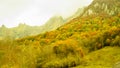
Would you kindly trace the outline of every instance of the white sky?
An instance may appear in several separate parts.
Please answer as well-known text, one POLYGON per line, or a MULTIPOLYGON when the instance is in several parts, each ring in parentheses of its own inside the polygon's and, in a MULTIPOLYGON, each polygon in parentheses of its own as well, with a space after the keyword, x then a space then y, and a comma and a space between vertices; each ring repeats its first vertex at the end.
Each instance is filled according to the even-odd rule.
POLYGON ((8 27, 12 27, 16 26, 20 23, 26 23, 26 24, 34 26, 35 25, 41 25, 45 23, 49 18, 55 15, 60 15, 65 18, 68 17, 76 12, 78 8, 80 8, 84 6, 86 6, 92 2, 92 0, 0 0, 0 27, 3 24, 8 27))

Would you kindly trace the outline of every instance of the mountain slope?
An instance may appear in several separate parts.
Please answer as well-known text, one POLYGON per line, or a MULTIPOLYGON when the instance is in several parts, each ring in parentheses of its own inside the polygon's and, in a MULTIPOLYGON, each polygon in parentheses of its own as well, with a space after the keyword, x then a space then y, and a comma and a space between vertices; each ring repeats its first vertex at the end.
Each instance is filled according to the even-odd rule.
POLYGON ((43 32, 55 30, 56 29, 64 24, 65 24, 65 23, 64 19, 60 16, 55 16, 51 18, 46 22, 46 24, 42 26, 42 28, 43 32))
POLYGON ((87 7, 85 9, 82 15, 80 16, 85 16, 93 14, 101 14, 114 15, 119 13, 120 11, 120 0, 93 0, 93 2, 87 7))
POLYGON ((41 27, 37 26, 31 26, 24 24, 19 24, 19 26, 11 28, 3 27, 4 26, 0 27, 0 36, 1 38, 8 37, 8 36, 15 39, 20 38, 26 36, 39 34, 41 31, 41 27))
POLYGON ((14 38, 15 39, 22 38, 22 37, 35 35, 49 31, 54 30, 61 26, 61 25, 65 24, 65 23, 62 17, 60 16, 55 16, 51 18, 46 22, 47 23, 42 26, 31 26, 24 24, 20 24, 16 27, 10 28, 5 27, 4 24, 1 28, 0 26, 0 39, 1 39, 8 36, 14 38))
MULTIPOLYGON (((81 15, 71 20, 64 25, 60 27, 56 30, 52 31, 42 34, 40 34, 36 36, 27 37, 20 39, 17 40, 18 45, 32 46, 36 48, 40 47, 41 53, 40 51, 39 58, 37 58, 37 68, 43 68, 41 67, 50 68, 48 67, 55 68, 66 68, 79 66, 78 67, 87 67, 91 68, 96 67, 96 68, 100 67, 104 68, 109 67, 111 67, 116 63, 120 61, 119 56, 119 54, 120 52, 116 52, 119 50, 120 44, 120 13, 117 11, 112 10, 116 13, 111 15, 111 13, 109 12, 104 11, 104 13, 100 12, 100 10, 98 10, 99 12, 94 11, 92 14, 87 14, 85 13, 84 12, 82 17, 81 15), (119 49, 117 51, 112 47, 117 47, 119 49), (106 54, 107 58, 103 56, 104 52, 106 54), (111 57, 115 59, 113 63, 113 59, 111 59, 111 57), (106 63, 106 62, 110 62, 111 63, 106 63), (110 49, 108 48, 106 47, 110 47, 110 49), (110 53, 106 53, 109 52, 110 50, 110 53), (100 60, 98 61, 95 60, 100 60), (100 51, 97 51, 98 50, 100 51)), ((94 10, 96 10, 91 7, 89 7, 95 2, 107 4, 107 0, 106 1, 100 0, 102 1, 94 0, 92 4, 89 6, 87 8, 94 10)), ((108 3, 108 4, 109 5, 112 2, 108 3)), ((107 9, 110 10, 111 12, 111 9, 107 9)), ((88 10, 84 11, 87 12, 88 10)), ((115 0, 111 1, 113 2, 115 0)), ((101 7, 100 4, 99 6, 101 7)))
POLYGON ((83 8, 78 8, 78 10, 71 16, 64 20, 67 22, 68 22, 73 19, 79 16, 83 13, 84 9, 84 6, 83 8))
MULTIPOLYGON (((120 13, 113 15, 115 16, 102 14, 100 13, 101 14, 90 15, 83 17, 85 16, 79 16, 71 20, 65 24, 61 26, 55 30, 41 34, 34 36, 29 36, 15 40, 12 41, 8 39, 0 40, 0 61, 1 59, 0 66, 2 68, 47 68, 72 68, 70 67, 87 68, 111 68, 116 63, 120 61, 120 36, 120 13)), ((102 2, 102 1, 103 0, 99 1, 102 2)))
POLYGON ((64 20, 63 19, 61 16, 55 16, 51 18, 47 21, 45 25, 41 26, 32 26, 34 27, 30 26, 26 25, 27 24, 22 24, 17 27, 13 28, 8 28, 0 27, 0 39, 1 39, 6 36, 8 35, 16 39, 19 38, 21 38, 27 36, 36 35, 40 33, 44 33, 45 32, 54 30, 68 22, 73 19, 77 17, 81 17, 91 15, 100 15, 98 14, 105 15, 115 15, 119 13, 120 11, 120 1, 118 0, 93 0, 93 1, 89 6, 85 8, 79 9, 78 10, 75 14, 68 18, 64 20))
MULTIPOLYGON (((38 48, 42 49, 41 50, 39 57, 37 61, 37 66, 38 68, 45 67, 50 68, 48 67, 56 68, 63 67, 61 68, 71 67, 75 67, 79 65, 80 67, 83 66, 85 67, 88 63, 88 67, 95 67, 97 68, 97 66, 102 67, 110 67, 114 65, 114 63, 116 63, 120 61, 120 59, 115 59, 113 64, 111 57, 107 58, 99 53, 103 51, 101 49, 100 52, 96 52, 96 50, 98 50, 108 46, 111 48, 115 46, 120 46, 120 14, 119 14, 115 16, 103 16, 105 15, 89 16, 80 18, 78 17, 72 20, 66 24, 62 26, 56 30, 52 31, 42 34, 35 36, 27 37, 20 39, 17 40, 18 45, 23 45, 33 47, 33 50, 38 48), (97 59, 98 58, 93 58, 93 57, 94 56, 90 55, 88 60, 84 59, 86 57, 94 51, 99 55, 95 55, 96 57, 99 56, 103 58, 105 60, 99 59, 98 64, 92 65, 97 59), (111 62, 106 65, 105 65, 107 61, 111 62), (91 59, 92 58, 92 61, 91 59)), ((116 58, 119 58, 119 55, 118 55, 120 52, 116 53, 117 52, 112 53, 112 52, 108 55, 109 54, 105 55, 108 56, 114 57, 115 56, 111 54, 117 54, 116 58)))

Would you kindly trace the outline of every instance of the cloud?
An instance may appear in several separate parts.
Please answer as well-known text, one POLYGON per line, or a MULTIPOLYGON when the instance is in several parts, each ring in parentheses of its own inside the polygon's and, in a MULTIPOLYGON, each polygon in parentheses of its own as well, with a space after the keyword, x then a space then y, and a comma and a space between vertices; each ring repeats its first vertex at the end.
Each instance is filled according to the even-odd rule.
POLYGON ((7 25, 8 27, 17 26, 17 24, 21 23, 19 22, 24 22, 28 24, 29 25, 41 25, 45 23, 49 18, 55 15, 60 15, 66 18, 67 17, 74 13, 79 8, 87 5, 90 4, 91 0, 0 0, 0 25, 3 24, 7 25))

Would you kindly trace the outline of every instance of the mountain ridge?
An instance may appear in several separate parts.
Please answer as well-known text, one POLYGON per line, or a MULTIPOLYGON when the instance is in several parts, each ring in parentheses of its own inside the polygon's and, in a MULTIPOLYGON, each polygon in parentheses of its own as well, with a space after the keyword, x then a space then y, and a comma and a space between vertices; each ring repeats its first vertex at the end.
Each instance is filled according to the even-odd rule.
POLYGON ((120 5, 119 6, 120 2, 119 0, 93 0, 93 2, 87 7, 85 9, 82 15, 80 16, 85 16, 93 14, 93 15, 96 14, 101 14, 114 15, 118 14, 120 11, 120 7, 119 9, 120 5))
POLYGON ((3 38, 8 35, 10 37, 16 39, 21 38, 27 36, 36 35, 41 33, 45 33, 45 32, 54 30, 61 26, 61 25, 65 24, 64 19, 60 16, 55 16, 51 18, 46 22, 47 23, 41 26, 30 26, 24 23, 25 24, 21 23, 16 27, 10 28, 8 28, 4 25, 3 24, 0 28, 0 37, 3 38))

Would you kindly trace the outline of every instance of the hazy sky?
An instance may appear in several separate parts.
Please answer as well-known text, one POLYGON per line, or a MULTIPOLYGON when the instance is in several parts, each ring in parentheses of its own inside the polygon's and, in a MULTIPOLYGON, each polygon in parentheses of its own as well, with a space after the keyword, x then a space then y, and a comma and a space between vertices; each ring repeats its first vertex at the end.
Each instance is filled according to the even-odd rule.
POLYGON ((45 23, 49 18, 55 15, 60 15, 64 17, 65 18, 73 14, 77 11, 77 9, 82 7, 85 6, 86 6, 92 2, 92 0, 0 0, 0 27, 3 24, 7 26, 7 27, 11 27, 16 26, 20 23, 25 23, 29 25, 41 25, 45 23))

